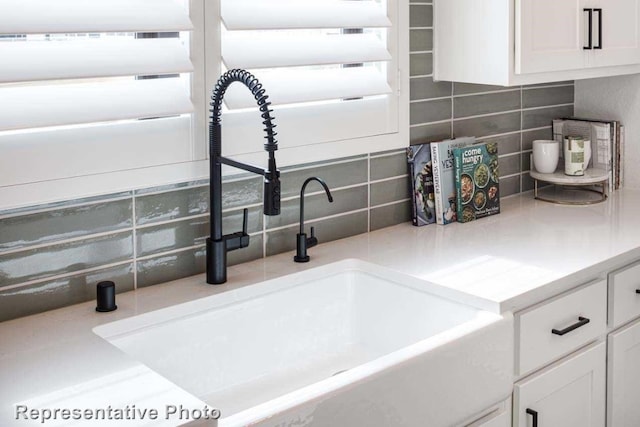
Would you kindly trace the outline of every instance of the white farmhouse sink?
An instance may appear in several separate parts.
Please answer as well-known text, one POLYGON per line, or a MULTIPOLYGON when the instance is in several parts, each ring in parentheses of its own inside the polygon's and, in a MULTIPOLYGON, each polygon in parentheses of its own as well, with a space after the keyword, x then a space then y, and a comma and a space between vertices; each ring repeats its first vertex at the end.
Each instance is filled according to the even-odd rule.
POLYGON ((221 410, 220 426, 260 425, 271 426, 453 426, 504 399, 511 393, 513 356, 512 317, 499 315, 471 306, 481 302, 408 276, 357 260, 347 260, 98 327, 95 332, 126 353, 212 406, 221 410))

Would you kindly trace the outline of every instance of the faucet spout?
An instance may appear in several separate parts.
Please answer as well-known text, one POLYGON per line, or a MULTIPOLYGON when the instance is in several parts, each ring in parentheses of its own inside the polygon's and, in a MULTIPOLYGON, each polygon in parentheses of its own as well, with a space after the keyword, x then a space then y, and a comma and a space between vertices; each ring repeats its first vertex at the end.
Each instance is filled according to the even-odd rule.
POLYGON ((211 232, 207 242, 206 264, 207 274, 207 284, 221 284, 227 281, 227 252, 236 249, 247 247, 249 243, 249 236, 246 231, 246 213, 244 231, 224 235, 222 228, 222 168, 223 164, 264 176, 264 215, 280 215, 280 173, 276 166, 275 153, 277 145, 274 119, 270 107, 271 103, 265 89, 258 79, 246 70, 234 69, 223 74, 217 82, 213 91, 210 105, 211 116, 209 138, 210 160, 210 204, 211 232), (222 156, 222 133, 221 128, 222 102, 227 89, 234 82, 242 83, 250 90, 255 99, 263 120, 265 139, 264 148, 268 155, 268 165, 266 169, 239 162, 222 156))

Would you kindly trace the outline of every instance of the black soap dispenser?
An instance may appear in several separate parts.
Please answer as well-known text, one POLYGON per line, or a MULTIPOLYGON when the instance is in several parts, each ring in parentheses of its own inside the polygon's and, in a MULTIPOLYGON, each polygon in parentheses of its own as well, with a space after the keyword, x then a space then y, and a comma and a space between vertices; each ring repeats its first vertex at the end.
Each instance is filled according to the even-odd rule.
POLYGON ((96 311, 101 312, 109 312, 113 311, 117 309, 117 305, 115 303, 115 283, 111 281, 104 281, 97 284, 96 292, 96 296, 97 302, 96 311))

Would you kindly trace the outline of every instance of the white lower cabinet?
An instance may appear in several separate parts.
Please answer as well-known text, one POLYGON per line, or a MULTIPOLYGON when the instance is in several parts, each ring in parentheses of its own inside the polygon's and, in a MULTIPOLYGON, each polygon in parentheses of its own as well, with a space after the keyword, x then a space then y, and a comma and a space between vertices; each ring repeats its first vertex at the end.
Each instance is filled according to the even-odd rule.
POLYGON ((607 427, 640 427, 640 320, 631 324, 608 335, 608 383, 607 390, 608 396, 607 427))
POLYGON ((606 393, 606 343, 600 342, 592 345, 553 364, 515 384, 513 410, 513 427, 605 427, 606 393))

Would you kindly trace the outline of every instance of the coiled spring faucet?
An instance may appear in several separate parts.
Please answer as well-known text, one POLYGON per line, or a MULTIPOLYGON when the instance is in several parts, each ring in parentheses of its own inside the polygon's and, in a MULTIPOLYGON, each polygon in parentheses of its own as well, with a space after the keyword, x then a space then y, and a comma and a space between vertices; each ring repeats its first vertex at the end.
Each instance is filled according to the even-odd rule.
POLYGON ((239 69, 233 69, 223 74, 218 81, 213 91, 211 103, 211 115, 209 139, 210 157, 210 208, 211 231, 210 236, 206 241, 206 279, 208 284, 221 284, 227 281, 227 252, 249 246, 249 236, 247 232, 248 210, 244 210, 243 230, 223 236, 222 227, 222 164, 237 168, 264 176, 264 215, 280 215, 280 173, 276 166, 275 153, 277 146, 274 119, 271 114, 270 103, 265 90, 257 78, 247 71, 239 69), (222 101, 228 87, 235 82, 242 83, 249 89, 255 98, 263 120, 266 142, 263 147, 268 153, 268 169, 263 169, 221 156, 222 141, 221 124, 222 101))

